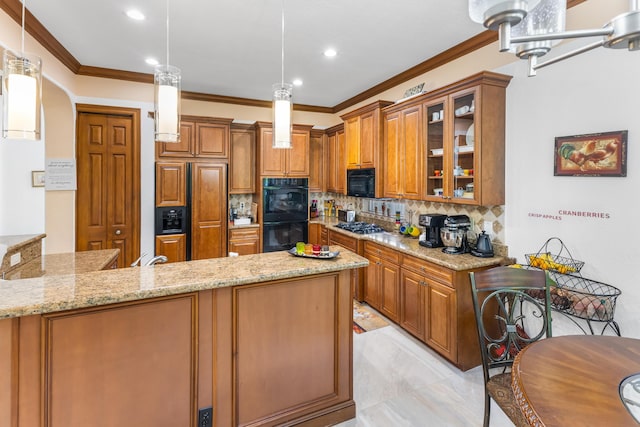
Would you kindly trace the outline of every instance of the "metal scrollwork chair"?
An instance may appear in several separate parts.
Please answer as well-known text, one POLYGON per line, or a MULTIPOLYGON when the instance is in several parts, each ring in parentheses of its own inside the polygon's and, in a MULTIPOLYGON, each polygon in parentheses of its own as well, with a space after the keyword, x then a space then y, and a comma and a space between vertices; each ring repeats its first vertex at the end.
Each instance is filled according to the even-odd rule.
POLYGON ((530 343, 546 337, 551 337, 550 280, 546 271, 521 269, 508 267, 497 267, 470 274, 473 303, 477 325, 484 377, 485 395, 484 426, 489 427, 491 400, 492 398, 516 426, 529 426, 517 403, 511 387, 511 368, 514 358, 521 349, 530 343))

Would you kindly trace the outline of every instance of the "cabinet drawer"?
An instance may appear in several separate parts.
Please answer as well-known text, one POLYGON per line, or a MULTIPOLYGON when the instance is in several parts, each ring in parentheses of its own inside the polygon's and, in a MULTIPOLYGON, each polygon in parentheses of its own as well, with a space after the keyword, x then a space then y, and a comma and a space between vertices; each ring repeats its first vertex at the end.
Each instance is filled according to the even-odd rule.
POLYGON ((419 258, 408 255, 405 255, 403 262, 403 267, 423 275, 450 287, 454 288, 453 279, 454 271, 434 264, 419 258))
POLYGON ((379 258, 382 260, 388 261, 396 264, 400 264, 400 260, 401 256, 399 252, 393 249, 382 246, 375 243, 369 242, 365 242, 365 249, 364 247, 365 254, 365 258, 367 254, 369 254, 379 258))
POLYGON ((329 230, 329 245, 339 245, 343 247, 356 253, 358 253, 358 242, 356 238, 350 237, 340 233, 329 230))
POLYGON ((229 229, 229 239, 239 240, 242 239, 258 239, 259 235, 259 228, 242 228, 238 229, 229 229))

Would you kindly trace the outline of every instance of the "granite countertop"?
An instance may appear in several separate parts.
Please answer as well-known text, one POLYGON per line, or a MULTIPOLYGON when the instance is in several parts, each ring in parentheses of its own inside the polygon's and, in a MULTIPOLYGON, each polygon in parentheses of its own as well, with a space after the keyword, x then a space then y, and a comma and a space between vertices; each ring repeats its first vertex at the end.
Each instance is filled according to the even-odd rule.
POLYGON ((425 260, 433 263, 456 271, 460 271, 496 265, 499 265, 506 261, 506 257, 498 256, 487 258, 476 257, 469 254, 458 254, 454 255, 442 253, 442 248, 429 248, 420 246, 417 238, 408 237, 404 236, 397 232, 386 232, 367 234, 359 234, 340 229, 336 226, 339 222, 337 218, 333 217, 319 217, 311 220, 310 222, 324 224, 327 228, 361 240, 372 241, 376 243, 425 260))
POLYGON ((86 251, 68 253, 52 254, 44 255, 28 262, 16 269, 11 271, 5 275, 4 279, 11 280, 34 278, 36 277, 84 273, 87 272, 101 270, 111 265, 116 259, 120 253, 120 249, 106 249, 102 250, 86 251))
POLYGON ((235 257, 220 258, 98 271, 93 272, 8 281, 0 279, 0 318, 5 318, 62 311, 108 304, 238 285, 264 282, 339 271, 368 266, 368 260, 340 247, 332 247, 331 251, 340 251, 340 256, 333 259, 319 260, 293 256, 285 251, 235 257))

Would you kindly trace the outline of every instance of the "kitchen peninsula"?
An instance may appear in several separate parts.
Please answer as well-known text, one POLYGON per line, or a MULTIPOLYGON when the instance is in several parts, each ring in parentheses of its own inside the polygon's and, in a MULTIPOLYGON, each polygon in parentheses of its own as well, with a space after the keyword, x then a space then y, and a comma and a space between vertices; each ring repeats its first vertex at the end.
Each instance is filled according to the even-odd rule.
POLYGON ((0 372, 9 373, 0 379, 0 425, 38 425, 54 427, 125 425, 197 426, 211 407, 214 426, 330 425, 355 417, 352 382, 352 310, 350 280, 351 270, 368 265, 367 259, 340 248, 341 254, 333 260, 311 260, 280 252, 121 269, 0 282, 0 372))

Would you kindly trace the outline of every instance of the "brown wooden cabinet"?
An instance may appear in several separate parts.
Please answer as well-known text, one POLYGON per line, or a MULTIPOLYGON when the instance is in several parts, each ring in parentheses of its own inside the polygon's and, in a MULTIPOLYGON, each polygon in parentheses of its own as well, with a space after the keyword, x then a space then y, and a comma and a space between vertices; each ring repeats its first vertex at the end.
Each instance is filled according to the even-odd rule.
POLYGON ((191 259, 193 260, 226 256, 227 252, 227 164, 192 163, 192 191, 191 244, 191 259))
POLYGON ((424 327, 425 335, 424 340, 429 346, 451 360, 458 360, 457 347, 457 343, 458 339, 456 290, 427 278, 425 281, 425 288, 423 300, 424 312, 424 327))
POLYGON ((177 206, 186 206, 186 164, 182 161, 161 161, 156 163, 155 180, 156 191, 155 193, 156 207, 177 206))
POLYGON ((229 183, 228 194, 251 194, 255 192, 255 185, 256 181, 255 176, 255 129, 254 125, 232 124, 230 131, 230 150, 229 173, 229 183))
POLYGON ((179 262, 186 261, 186 234, 175 234, 173 235, 157 235, 155 239, 155 253, 159 255, 165 255, 167 258, 167 262, 179 262))
POLYGON ((364 257, 368 259, 370 263, 367 268, 366 281, 364 288, 364 300, 383 314, 390 319, 396 322, 400 321, 400 263, 401 257, 400 253, 394 250, 384 247, 372 242, 365 242, 364 247, 364 257))
POLYGON ((424 276, 402 267, 401 271, 400 286, 400 317, 399 324, 406 330, 420 339, 424 340, 424 320, 423 316, 424 310, 423 304, 424 296, 424 276))
POLYGON ((422 105, 414 105, 406 108, 392 107, 384 110, 384 117, 383 160, 382 158, 384 177, 383 183, 384 189, 384 197, 401 198, 419 200, 423 198, 423 164, 422 105))
POLYGON ((245 227, 241 228, 234 228, 229 230, 229 252, 235 252, 241 255, 255 254, 259 253, 260 244, 259 227, 245 227))
POLYGON ((292 149, 278 149, 272 147, 272 128, 271 123, 257 122, 257 137, 258 159, 259 171, 261 176, 283 177, 309 177, 309 164, 310 134, 311 126, 294 125, 292 132, 292 149))
POLYGON ((217 118, 193 116, 181 116, 180 141, 176 143, 158 143, 156 148, 158 157, 197 157, 213 159, 229 159, 229 141, 230 127, 232 119, 217 118))
POLYGON ((308 227, 308 243, 317 244, 323 245, 321 241, 322 237, 322 231, 323 227, 326 231, 326 228, 323 224, 315 222, 309 222, 308 227))
POLYGON ((325 158, 324 147, 326 137, 324 131, 314 130, 312 128, 310 135, 309 162, 309 192, 323 192, 326 190, 326 186, 324 177, 325 167, 325 158))
POLYGON ((379 161, 382 132, 381 109, 393 103, 386 101, 377 101, 373 103, 350 112, 341 116, 344 121, 345 127, 346 149, 346 169, 375 168, 382 164, 379 161))
POLYGON ((426 151, 424 173, 426 185, 424 195, 425 200, 477 205, 504 205, 505 121, 505 93, 511 77, 491 72, 483 72, 430 93, 420 100, 423 104, 424 116, 423 121, 426 151), (438 194, 438 189, 442 189, 442 193, 438 194))
MULTIPOLYGON (((327 230, 327 244, 332 245, 337 245, 360 255, 362 255, 364 250, 363 241, 356 238, 334 230, 327 230)), ((352 270, 351 274, 351 278, 353 294, 353 298, 359 301, 364 301, 364 273, 361 268, 357 270, 352 270)), ((321 233, 321 239, 323 238, 321 233)))
POLYGON ((341 194, 346 194, 346 187, 345 138, 344 125, 340 124, 331 128, 327 129, 326 171, 326 191, 341 194))

